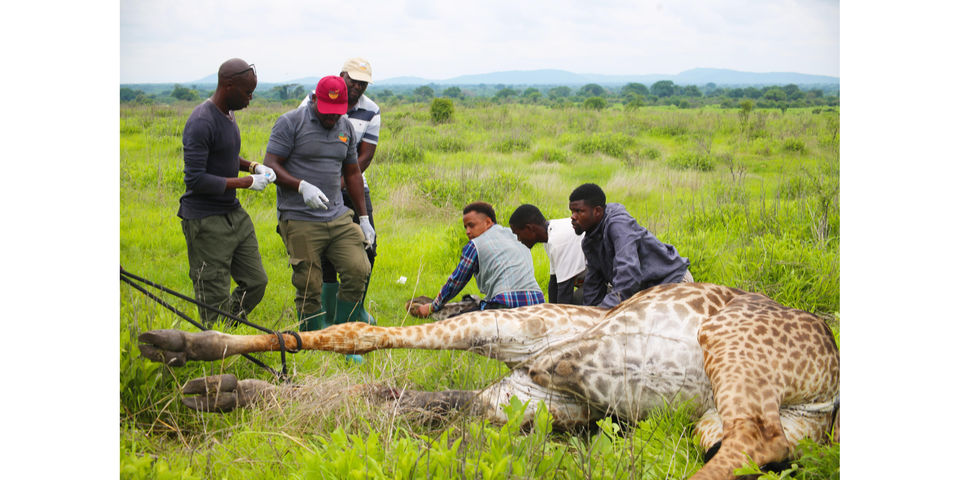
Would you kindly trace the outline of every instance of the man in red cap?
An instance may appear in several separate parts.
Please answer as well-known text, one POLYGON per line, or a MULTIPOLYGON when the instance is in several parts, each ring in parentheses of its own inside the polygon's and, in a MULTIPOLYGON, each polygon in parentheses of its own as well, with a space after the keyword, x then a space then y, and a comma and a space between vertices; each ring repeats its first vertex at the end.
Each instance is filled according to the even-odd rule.
MULTIPOLYGON (((339 75, 345 82, 348 93, 348 107, 346 116, 351 123, 359 140, 357 147, 357 161, 362 174, 366 209, 371 225, 375 227, 375 223, 369 189, 364 173, 371 163, 378 143, 381 118, 379 106, 364 94, 368 84, 372 83, 372 69, 370 63, 362 58, 351 58, 344 63, 339 75)), ((330 312, 335 309, 339 286, 338 273, 332 263, 324 257, 322 261, 323 278, 322 297, 324 310, 330 312)), ((359 217, 343 185, 341 185, 345 206, 354 210, 354 222, 359 224, 359 217)), ((377 242, 366 250, 372 271, 376 256, 377 242)), ((300 106, 307 106, 314 94, 310 93, 305 97, 300 106)))
POLYGON ((328 75, 320 80, 310 103, 282 115, 275 123, 268 142, 264 163, 275 171, 277 188, 278 230, 286 246, 293 271, 292 282, 296 289, 296 304, 301 330, 314 330, 345 321, 370 321, 362 302, 371 267, 363 248, 370 248, 375 240, 375 232, 369 220, 363 196, 363 185, 357 159, 358 135, 345 115, 348 105, 348 92, 343 78, 328 75), (322 257, 328 258, 339 273, 342 285, 337 295, 335 315, 321 307, 322 257), (353 212, 345 206, 340 186, 341 176, 358 215, 359 225, 352 221, 353 212))

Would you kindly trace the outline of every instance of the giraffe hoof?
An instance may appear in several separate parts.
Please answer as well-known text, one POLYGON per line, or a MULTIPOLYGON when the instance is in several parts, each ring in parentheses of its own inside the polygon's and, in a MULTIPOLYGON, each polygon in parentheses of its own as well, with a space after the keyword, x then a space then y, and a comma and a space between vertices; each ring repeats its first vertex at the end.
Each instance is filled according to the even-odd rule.
POLYGON ((223 374, 194 379, 187 382, 182 389, 182 394, 206 394, 224 392, 232 392, 236 390, 238 384, 238 380, 234 374, 223 374))
POLYGON ((195 410, 203 412, 212 412, 223 413, 233 411, 237 406, 237 395, 232 392, 222 392, 212 396, 184 397, 181 402, 189 408, 195 410))
POLYGON ((183 395, 200 394, 196 396, 183 397, 182 401, 185 406, 194 410, 206 412, 229 412, 236 408, 239 404, 238 380, 234 374, 224 374, 197 378, 189 381, 183 386, 182 391, 183 395))
POLYGON ((140 344, 139 348, 142 356, 150 360, 172 366, 177 367, 185 365, 187 360, 186 355, 182 352, 175 352, 159 349, 151 345, 144 344, 140 344))
POLYGON ((160 349, 175 352, 183 352, 186 348, 186 339, 183 331, 171 329, 164 329, 162 330, 153 330, 142 333, 138 338, 139 342, 152 345, 160 349))

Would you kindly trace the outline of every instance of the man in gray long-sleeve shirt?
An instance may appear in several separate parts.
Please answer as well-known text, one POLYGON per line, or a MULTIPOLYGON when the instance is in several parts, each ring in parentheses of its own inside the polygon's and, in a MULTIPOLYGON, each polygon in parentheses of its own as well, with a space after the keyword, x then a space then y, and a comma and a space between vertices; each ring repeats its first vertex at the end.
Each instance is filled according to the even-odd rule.
MULTIPOLYGON (((178 214, 186 241, 190 274, 197 300, 235 315, 246 315, 258 305, 265 293, 267 276, 262 265, 253 224, 236 197, 236 189, 243 188, 261 191, 277 177, 271 168, 240 158, 240 134, 233 113, 247 106, 258 83, 254 66, 236 57, 223 63, 218 70, 218 84, 213 96, 195 108, 184 126, 183 147, 185 193, 181 196, 178 214), (250 176, 238 177, 240 168, 250 172, 250 176), (231 294, 231 275, 238 285, 231 294)), ((217 314, 200 307, 202 321, 209 327, 218 319, 217 314)))
POLYGON ((640 291, 653 286, 666 283, 692 282, 693 279, 688 270, 690 263, 688 259, 680 256, 672 245, 662 243, 627 213, 623 205, 615 203, 607 204, 605 194, 599 186, 589 183, 576 188, 569 197, 572 223, 576 233, 586 232, 582 244, 587 267, 583 287, 583 305, 611 308, 640 291))

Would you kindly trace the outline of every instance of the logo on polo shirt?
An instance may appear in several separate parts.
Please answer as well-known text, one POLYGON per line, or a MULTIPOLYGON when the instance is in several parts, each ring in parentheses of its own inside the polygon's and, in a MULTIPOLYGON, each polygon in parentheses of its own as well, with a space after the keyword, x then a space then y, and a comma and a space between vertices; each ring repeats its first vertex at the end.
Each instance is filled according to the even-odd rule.
POLYGON ((348 138, 346 134, 342 132, 338 135, 338 139, 344 143, 346 143, 348 142, 348 138))
POLYGON ((332 100, 336 100, 339 96, 339 91, 335 89, 333 89, 328 91, 328 97, 332 100))

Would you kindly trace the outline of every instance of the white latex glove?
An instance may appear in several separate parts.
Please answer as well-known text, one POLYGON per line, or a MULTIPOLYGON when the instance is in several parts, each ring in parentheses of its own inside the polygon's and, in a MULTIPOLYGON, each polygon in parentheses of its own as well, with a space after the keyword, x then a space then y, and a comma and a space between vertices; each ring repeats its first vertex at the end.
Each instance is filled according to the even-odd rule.
POLYGON ((327 210, 328 208, 326 204, 329 200, 319 188, 303 180, 300 181, 298 192, 302 195, 306 205, 311 208, 320 208, 327 210))
POLYGON ((255 191, 263 191, 270 182, 265 175, 259 174, 253 174, 249 176, 253 179, 252 185, 248 188, 255 191))
POLYGON ((255 168, 255 173, 264 175, 267 178, 268 182, 273 183, 276 179, 276 175, 273 169, 262 164, 258 164, 255 168))
POLYGON ((374 229, 369 220, 369 216, 359 216, 359 223, 364 235, 365 239, 365 246, 367 249, 371 249, 376 238, 376 234, 374 229))

